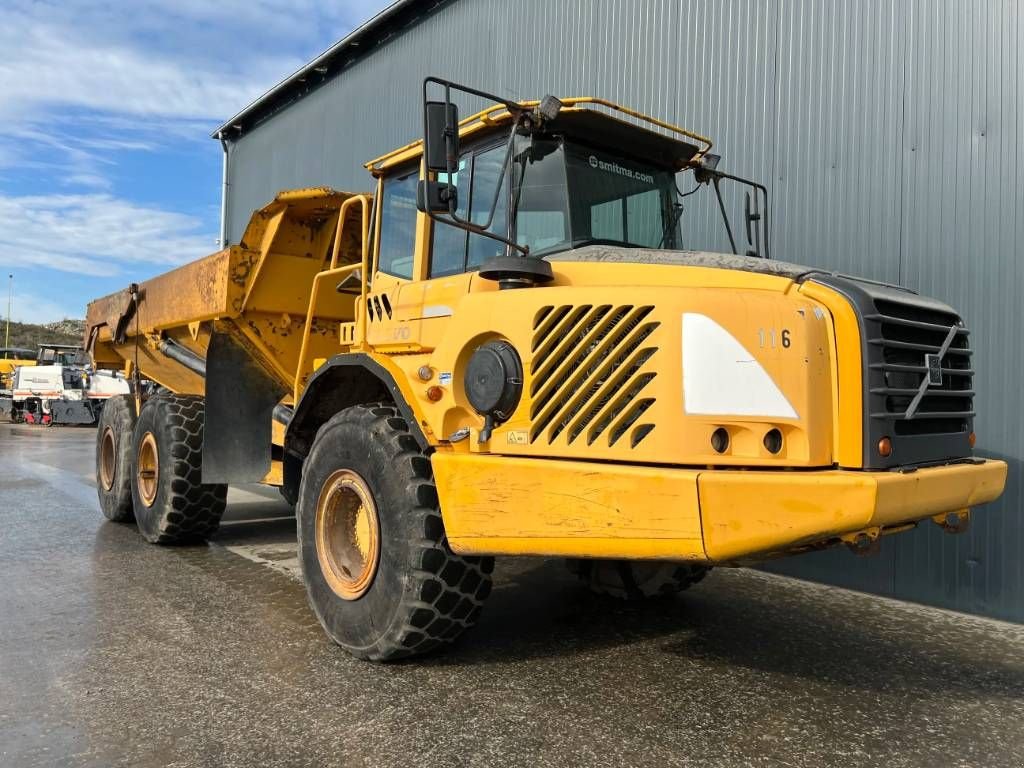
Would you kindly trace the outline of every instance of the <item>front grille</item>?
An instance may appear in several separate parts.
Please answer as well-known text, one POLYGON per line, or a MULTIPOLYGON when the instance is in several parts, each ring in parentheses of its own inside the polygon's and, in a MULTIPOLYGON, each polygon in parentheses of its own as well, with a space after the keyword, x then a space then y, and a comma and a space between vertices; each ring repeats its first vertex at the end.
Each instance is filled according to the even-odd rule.
POLYGON ((834 275, 816 275, 810 279, 828 285, 847 297, 857 312, 863 344, 864 396, 864 468, 882 468, 945 461, 971 455, 969 436, 973 428, 973 373, 968 330, 956 312, 944 304, 898 288, 834 275), (893 444, 892 456, 881 457, 876 450, 881 437, 889 437, 893 444), (941 375, 941 381, 929 381, 929 356, 941 355, 941 360, 932 360, 931 376, 941 375))
POLYGON ((956 314, 885 300, 875 300, 876 312, 864 318, 877 326, 877 335, 869 338, 867 343, 878 348, 882 358, 869 364, 870 393, 872 397, 871 419, 892 421, 895 435, 921 435, 969 432, 969 420, 974 417, 971 357, 968 340, 969 332, 956 314), (938 355, 951 333, 952 337, 942 359, 935 367, 941 375, 941 383, 926 384, 929 377, 926 355, 938 355))
POLYGON ((649 339, 660 324, 649 319, 654 307, 604 304, 547 306, 541 308, 534 317, 529 389, 530 395, 531 443, 542 441, 550 445, 561 439, 571 445, 583 439, 589 446, 601 439, 608 446, 623 444, 635 448, 652 432, 654 424, 642 422, 642 417, 656 402, 646 391, 656 375, 651 365, 658 351, 649 339))

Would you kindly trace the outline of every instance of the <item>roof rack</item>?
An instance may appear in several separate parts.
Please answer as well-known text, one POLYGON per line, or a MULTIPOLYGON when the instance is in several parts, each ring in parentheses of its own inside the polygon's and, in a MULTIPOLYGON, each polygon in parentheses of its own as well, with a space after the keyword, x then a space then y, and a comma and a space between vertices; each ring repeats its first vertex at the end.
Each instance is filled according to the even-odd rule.
MULTIPOLYGON (((698 142, 702 145, 692 159, 697 161, 711 150, 713 143, 711 139, 684 128, 602 98, 585 96, 561 98, 562 112, 581 111, 604 108, 650 124, 670 133, 698 142)), ((504 104, 495 104, 459 121, 460 137, 468 137, 480 131, 509 121, 512 117, 509 109, 504 104)), ((365 167, 376 175, 387 168, 421 154, 422 139, 418 139, 365 163, 365 167)), ((540 103, 536 100, 520 102, 522 107, 529 109, 540 103)))

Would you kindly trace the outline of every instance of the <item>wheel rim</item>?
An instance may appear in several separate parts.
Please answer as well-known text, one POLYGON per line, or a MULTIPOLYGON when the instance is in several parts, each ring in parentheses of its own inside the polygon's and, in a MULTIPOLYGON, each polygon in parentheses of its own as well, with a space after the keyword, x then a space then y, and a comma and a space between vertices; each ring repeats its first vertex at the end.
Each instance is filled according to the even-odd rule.
POLYGON ((323 485, 317 504, 315 526, 315 542, 320 569, 332 590, 343 600, 354 600, 366 593, 372 583, 378 567, 380 548, 380 531, 377 510, 368 486, 361 476, 351 470, 343 469, 333 473, 323 485))
POLYGON ((157 494, 157 485, 159 469, 159 461, 156 440, 152 432, 147 432, 142 439, 138 453, 136 471, 140 496, 146 507, 152 507, 157 494))
POLYGON ((116 469, 116 449, 114 433, 112 427, 106 426, 102 434, 100 458, 100 479, 103 489, 109 492, 113 487, 116 469))

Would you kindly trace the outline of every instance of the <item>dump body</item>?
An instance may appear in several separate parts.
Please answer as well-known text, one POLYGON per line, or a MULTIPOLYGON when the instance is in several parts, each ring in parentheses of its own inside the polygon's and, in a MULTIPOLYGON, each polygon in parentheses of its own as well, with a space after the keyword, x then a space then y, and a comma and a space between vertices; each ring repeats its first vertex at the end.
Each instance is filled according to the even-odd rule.
MULTIPOLYGON (((278 393, 271 404, 292 402, 314 366, 314 361, 338 353, 341 325, 355 323, 355 295, 337 292, 330 279, 355 270, 365 261, 364 238, 370 207, 370 197, 322 188, 285 192, 253 216, 241 243, 89 304, 86 321, 86 343, 98 367, 122 368, 178 394, 211 395, 211 375, 223 398, 246 399, 240 387, 248 384, 265 392, 278 393), (245 364, 216 374, 205 369, 212 342, 225 345, 245 364)), ((249 424, 258 440, 282 445, 283 425, 273 426, 266 407, 262 425, 249 424)), ((272 477, 264 464, 247 474, 250 480, 279 478, 279 461, 272 477)))
POLYGON ((158 349, 159 341, 169 341, 204 361, 213 332, 226 333, 250 350, 267 372, 293 393, 304 341, 308 343, 306 358, 324 357, 337 351, 338 324, 354 321, 353 297, 326 291, 311 309, 314 278, 333 264, 337 266, 357 265, 362 261, 360 219, 368 204, 368 197, 323 189, 287 192, 254 215, 241 243, 139 284, 136 303, 131 287, 88 304, 85 339, 98 367, 137 365, 141 375, 175 392, 201 394, 205 391, 203 376, 158 349), (348 199, 358 204, 346 207, 350 228, 336 241, 340 210, 348 199))

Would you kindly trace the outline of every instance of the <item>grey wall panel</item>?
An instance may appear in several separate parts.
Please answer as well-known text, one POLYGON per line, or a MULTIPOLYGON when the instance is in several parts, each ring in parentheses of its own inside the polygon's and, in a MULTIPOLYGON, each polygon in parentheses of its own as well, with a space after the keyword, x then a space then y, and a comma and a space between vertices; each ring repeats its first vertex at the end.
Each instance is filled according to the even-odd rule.
MULTIPOLYGON (((1024 381, 1023 316, 1017 311, 1024 282, 1024 268, 1019 255, 1024 229, 1020 212, 1024 199, 1024 59, 1017 50, 1024 34, 1019 3, 930 1, 894 4, 890 22, 876 26, 876 35, 892 30, 896 48, 882 45, 858 67, 882 110, 865 109, 853 125, 874 135, 882 148, 884 161, 875 165, 869 145, 864 154, 873 172, 896 182, 873 184, 869 177, 859 189, 865 208, 859 216, 871 237, 885 232, 882 248, 858 262, 855 254, 804 260, 898 282, 956 306, 972 331, 978 412, 979 453, 1006 459, 1011 467, 1007 492, 1000 501, 978 511, 968 535, 950 536, 931 524, 885 542, 879 556, 862 560, 841 552, 822 553, 775 564, 771 569, 961 610, 1024 621, 1024 527, 1021 520, 1021 458, 1024 453, 1024 425, 1019 404, 1024 381), (888 81, 871 67, 893 50, 888 81), (883 97, 888 82, 895 98, 883 97), (894 104, 897 110, 890 121, 886 116, 894 104)), ((799 241, 805 231, 789 201, 776 197, 799 241)), ((835 48, 849 51, 853 37, 835 48)), ((852 92, 842 101, 853 104, 858 97, 852 92)))
MULTIPOLYGON (((777 216, 776 257, 884 281, 899 282, 901 227, 901 173, 906 21, 902 0, 838 0, 824 7, 815 0, 783 0, 780 7, 780 36, 778 74, 778 158, 771 184, 777 216)), ((883 594, 896 594, 896 553, 890 542, 871 558, 858 558, 845 551, 817 553, 769 564, 769 570, 883 594)))
MULTIPOLYGON (((228 209, 228 240, 237 242, 250 215, 279 189, 323 183, 346 189, 366 189, 371 182, 361 163, 419 136, 422 77, 431 74, 445 76, 516 98, 536 98, 547 93, 602 96, 677 122, 714 139, 730 170, 760 179, 768 177, 774 148, 774 63, 776 12, 771 4, 753 6, 745 1, 680 3, 673 0, 645 3, 617 0, 507 3, 500 0, 461 0, 436 12, 418 25, 398 32, 385 46, 231 145, 228 209), (519 38, 512 29, 529 31, 519 38)), ((716 217, 711 216, 710 196, 698 196, 685 218, 696 229, 692 246, 724 248, 728 246, 716 217)))
POLYGON ((910 9, 906 102, 906 130, 903 142, 903 238, 901 279, 910 287, 944 299, 961 310, 970 329, 980 412, 975 426, 984 451, 1007 459, 1011 468, 1009 490, 1001 501, 976 516, 970 537, 944 537, 934 531, 899 544, 896 576, 898 589, 944 605, 1024 620, 1024 583, 1021 570, 1024 529, 1021 522, 1021 457, 1024 453, 1024 432, 1020 407, 1024 378, 1024 316, 1018 310, 1024 275, 1020 257, 1024 185, 1024 59, 1018 51, 1024 36, 1024 15, 1018 2, 973 3, 962 0, 915 2, 910 9))
POLYGON ((900 12, 902 0, 841 0, 823 5, 819 0, 782 0, 778 55, 777 159, 771 184, 777 216, 776 253, 780 258, 892 282, 898 280, 900 137, 902 127, 903 23, 900 12))
MULTIPOLYGON (((771 569, 865 590, 1024 621, 1024 526, 1020 519, 1024 426, 1018 405, 1024 380, 1023 317, 1016 309, 1024 281, 1019 245, 1024 239, 1024 60, 1024 14, 1016 0, 770 0, 756 3, 740 0, 454 0, 414 25, 396 31, 388 41, 324 85, 242 136, 231 148, 228 236, 237 241, 251 212, 284 188, 325 184, 345 189, 369 189, 371 181, 361 163, 419 136, 421 81, 428 74, 442 75, 519 99, 547 94, 603 96, 668 119, 712 137, 727 169, 766 181, 773 195, 773 255, 778 258, 901 283, 949 302, 964 313, 976 352, 979 452, 1008 459, 1012 468, 1008 492, 1001 502, 979 512, 969 534, 952 538, 931 525, 886 541, 880 555, 865 560, 835 551, 779 561, 771 569)), ((724 249, 727 243, 706 201, 690 198, 684 218, 691 245, 724 249)))

